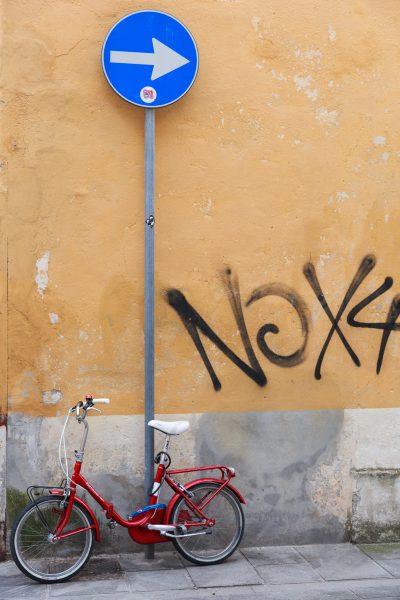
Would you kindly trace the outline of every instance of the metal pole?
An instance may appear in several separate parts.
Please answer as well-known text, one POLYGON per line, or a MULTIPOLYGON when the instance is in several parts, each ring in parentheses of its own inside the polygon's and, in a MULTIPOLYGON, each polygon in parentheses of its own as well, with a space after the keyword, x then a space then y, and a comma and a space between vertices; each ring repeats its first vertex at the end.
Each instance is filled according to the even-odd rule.
MULTIPOLYGON (((144 454, 145 472, 144 482, 145 492, 145 502, 148 503, 148 494, 153 483, 154 473, 154 430, 147 426, 148 421, 154 418, 154 222, 154 158, 155 136, 155 109, 145 108, 145 215, 146 219, 145 228, 145 424, 145 450, 144 454)), ((145 558, 154 559, 154 545, 145 545, 145 558)))

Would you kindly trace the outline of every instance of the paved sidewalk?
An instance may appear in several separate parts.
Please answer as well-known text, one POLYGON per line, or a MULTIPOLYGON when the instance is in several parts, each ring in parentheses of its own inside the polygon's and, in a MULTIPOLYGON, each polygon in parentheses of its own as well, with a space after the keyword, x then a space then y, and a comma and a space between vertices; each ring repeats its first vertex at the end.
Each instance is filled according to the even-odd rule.
POLYGON ((275 600, 383 600, 400 600, 400 544, 365 545, 336 544, 278 547, 242 548, 220 566, 198 567, 186 562, 174 552, 159 552, 154 560, 145 560, 142 554, 129 554, 110 556, 94 556, 83 571, 67 583, 49 585, 37 584, 20 573, 12 562, 0 563, 0 600, 22 599, 99 600, 196 600, 227 598, 242 600, 249 598, 275 600))

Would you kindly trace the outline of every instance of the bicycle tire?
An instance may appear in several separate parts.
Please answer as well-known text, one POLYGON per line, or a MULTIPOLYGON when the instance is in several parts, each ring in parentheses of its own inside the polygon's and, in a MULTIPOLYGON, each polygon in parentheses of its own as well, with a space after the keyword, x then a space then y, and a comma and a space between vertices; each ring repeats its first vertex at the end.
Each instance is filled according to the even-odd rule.
MULTIPOLYGON (((215 519, 215 525, 206 532, 195 536, 181 537, 172 539, 175 548, 182 556, 194 564, 203 565, 209 565, 221 563, 229 557, 236 550, 243 536, 245 520, 240 501, 230 489, 225 487, 207 506, 203 512, 209 517, 215 519)), ((171 512, 170 523, 183 525, 187 522, 192 522, 198 518, 182 496, 176 503, 171 512)), ((189 499, 198 506, 209 495, 219 488, 220 484, 212 482, 201 482, 190 487, 190 492, 194 495, 189 499)), ((196 528, 192 527, 187 529, 189 533, 196 533, 196 528)))
MULTIPOLYGON (((95 539, 94 530, 90 529, 63 539, 55 544, 49 540, 49 529, 53 530, 58 522, 64 509, 60 507, 60 501, 64 498, 59 496, 46 496, 28 504, 14 521, 10 537, 10 549, 14 562, 23 573, 36 581, 43 583, 55 583, 67 581, 84 567, 92 553, 95 539), (48 529, 38 512, 38 508, 49 527, 48 529)), ((63 533, 76 528, 93 526, 93 521, 87 510, 81 505, 74 503, 69 521, 63 533)))

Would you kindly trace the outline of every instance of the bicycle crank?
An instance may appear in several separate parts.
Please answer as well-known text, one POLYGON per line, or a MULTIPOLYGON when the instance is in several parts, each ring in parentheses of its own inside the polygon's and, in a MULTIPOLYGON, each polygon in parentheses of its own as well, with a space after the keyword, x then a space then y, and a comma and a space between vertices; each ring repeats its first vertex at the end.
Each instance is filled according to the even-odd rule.
POLYGON ((212 531, 210 530, 206 530, 208 531, 204 531, 193 533, 176 534, 165 532, 165 534, 167 537, 176 538, 183 538, 208 534, 206 535, 212 534, 212 531))
POLYGON ((165 536, 173 538, 184 537, 188 537, 198 535, 210 534, 213 532, 210 530, 192 533, 187 533, 187 528, 183 525, 156 525, 150 524, 146 526, 148 529, 153 530, 159 531, 161 535, 165 535, 165 536))

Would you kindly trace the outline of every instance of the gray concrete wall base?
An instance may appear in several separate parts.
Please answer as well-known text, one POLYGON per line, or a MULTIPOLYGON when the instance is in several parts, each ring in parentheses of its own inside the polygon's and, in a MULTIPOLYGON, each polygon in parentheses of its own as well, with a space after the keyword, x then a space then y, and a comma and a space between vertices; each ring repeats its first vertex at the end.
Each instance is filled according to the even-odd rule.
POLYGON ((0 561, 5 560, 6 550, 6 479, 6 434, 7 430, 5 425, 0 425, 0 561))
MULTIPOLYGON (((190 430, 172 439, 170 450, 174 468, 210 464, 224 464, 235 467, 238 476, 232 481, 245 498, 246 533, 242 544, 249 546, 336 543, 351 540, 371 542, 398 539, 400 532, 400 517, 397 509, 400 504, 400 443, 397 434, 400 424, 400 409, 365 410, 354 410, 253 413, 227 413, 172 415, 156 415, 167 420, 188 419, 192 425, 190 430)), ((143 437, 144 425, 142 416, 106 416, 89 418, 90 430, 83 471, 93 485, 124 516, 143 504, 143 437)), ((58 485, 63 476, 58 464, 58 442, 63 423, 63 417, 36 418, 13 414, 8 420, 7 477, 8 497, 7 501, 8 523, 10 527, 16 514, 27 502, 26 487, 33 484, 58 485)), ((134 544, 126 531, 121 528, 110 530, 102 510, 88 498, 101 524, 102 541, 98 549, 102 551, 143 551, 143 547, 134 544)), ((82 430, 73 419, 68 430, 69 457, 73 457, 73 449, 78 447, 82 430)), ((161 447, 164 437, 156 431, 156 449, 161 447)), ((159 501, 169 501, 168 493, 164 492, 159 501)))
POLYGON ((6 525, 5 521, 1 522, 0 523, 0 561, 2 561, 6 560, 6 525))

